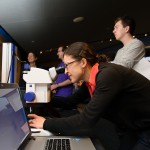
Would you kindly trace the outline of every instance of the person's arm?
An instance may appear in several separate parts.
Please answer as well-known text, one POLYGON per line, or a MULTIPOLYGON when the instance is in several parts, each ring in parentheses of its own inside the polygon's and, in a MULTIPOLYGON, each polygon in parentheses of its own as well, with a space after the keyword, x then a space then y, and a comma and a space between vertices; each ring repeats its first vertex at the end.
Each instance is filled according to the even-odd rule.
POLYGON ((91 100, 87 105, 87 106, 83 112, 83 113, 67 118, 61 118, 57 119, 57 118, 45 120, 43 127, 43 128, 52 132, 57 132, 65 135, 66 134, 75 134, 79 131, 77 130, 85 130, 89 128, 93 128, 100 119, 104 111, 105 110, 106 110, 108 106, 113 99, 118 93, 121 89, 122 85, 121 84, 123 80, 122 79, 119 74, 117 70, 113 69, 115 70, 110 69, 112 70, 103 71, 98 74, 96 82, 96 88, 93 96, 91 100))
MULTIPOLYGON (((61 100, 58 106, 60 105, 60 107, 65 107, 63 108, 67 107, 74 106, 79 103, 83 102, 88 98, 90 97, 90 94, 87 87, 85 81, 78 90, 77 92, 76 92, 72 95, 68 97, 61 98, 61 100)), ((39 128, 43 128, 44 121, 47 120, 44 117, 38 116, 34 114, 28 114, 28 117, 32 119, 29 120, 29 125, 32 127, 39 128)), ((51 103, 53 102, 52 100, 51 103)))
POLYGON ((141 60, 145 55, 145 50, 144 45, 140 40, 134 39, 134 41, 128 45, 123 48, 125 50, 121 51, 123 50, 117 52, 117 54, 113 62, 114 63, 119 64, 128 68, 133 68, 133 66, 141 60))
POLYGON ((52 91, 58 88, 58 87, 62 87, 72 84, 72 82, 68 79, 64 81, 57 84, 56 83, 51 85, 51 91, 52 91))
POLYGON ((75 106, 80 103, 86 103, 86 100, 90 98, 90 94, 87 87, 85 81, 81 86, 75 93, 70 96, 66 97, 57 98, 58 100, 60 99, 59 103, 56 102, 55 99, 52 99, 50 103, 54 106, 56 106, 62 108, 69 108, 75 106))
POLYGON ((30 120, 28 121, 30 126, 30 127, 39 128, 43 128, 44 121, 47 120, 43 117, 39 116, 35 114, 28 114, 28 116, 30 120))

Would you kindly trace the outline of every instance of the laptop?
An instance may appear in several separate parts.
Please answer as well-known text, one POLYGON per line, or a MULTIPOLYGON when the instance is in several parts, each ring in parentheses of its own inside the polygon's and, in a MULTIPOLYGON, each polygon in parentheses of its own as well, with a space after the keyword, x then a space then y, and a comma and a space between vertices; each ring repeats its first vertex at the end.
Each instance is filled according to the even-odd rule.
POLYGON ((20 92, 19 88, 17 84, 14 84, 0 83, 0 121, 1 119, 0 128, 0 145, 1 149, 6 150, 24 150, 22 149, 29 150, 41 150, 48 149, 48 146, 50 146, 52 150, 56 149, 63 150, 67 149, 68 150, 95 150, 95 148, 90 138, 86 137, 61 136, 53 136, 55 135, 49 136, 34 136, 36 137, 31 136, 31 131, 29 126, 21 98, 20 92), (62 148, 59 146, 63 146, 62 148), (58 148, 55 147, 58 146, 58 148))

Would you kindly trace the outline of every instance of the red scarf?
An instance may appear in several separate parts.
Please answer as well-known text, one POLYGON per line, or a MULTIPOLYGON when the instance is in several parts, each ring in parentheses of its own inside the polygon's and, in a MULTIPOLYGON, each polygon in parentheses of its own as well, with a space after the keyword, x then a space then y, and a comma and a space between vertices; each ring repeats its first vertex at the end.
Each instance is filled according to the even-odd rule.
POLYGON ((87 82, 86 83, 87 86, 91 96, 91 98, 95 89, 96 85, 95 79, 97 74, 99 70, 98 68, 99 64, 97 62, 92 68, 90 74, 89 81, 87 82))

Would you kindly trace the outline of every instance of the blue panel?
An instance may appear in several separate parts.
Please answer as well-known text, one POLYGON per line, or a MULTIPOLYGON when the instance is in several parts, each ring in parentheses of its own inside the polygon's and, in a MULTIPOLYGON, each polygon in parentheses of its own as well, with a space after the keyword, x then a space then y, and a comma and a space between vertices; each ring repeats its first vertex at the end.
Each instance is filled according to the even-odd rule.
POLYGON ((15 61, 14 56, 15 50, 15 46, 16 45, 12 44, 11 49, 12 56, 11 65, 10 78, 10 83, 14 83, 14 80, 15 76, 14 78, 15 70, 15 61))
POLYGON ((0 35, 1 35, 9 42, 13 42, 12 37, 11 39, 10 35, 8 35, 6 31, 0 26, 0 35))

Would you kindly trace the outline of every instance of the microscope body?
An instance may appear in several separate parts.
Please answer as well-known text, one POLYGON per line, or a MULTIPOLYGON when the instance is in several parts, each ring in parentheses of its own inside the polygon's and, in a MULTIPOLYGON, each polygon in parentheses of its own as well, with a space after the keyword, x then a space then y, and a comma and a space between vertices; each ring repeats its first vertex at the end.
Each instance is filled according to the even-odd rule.
POLYGON ((24 95, 24 98, 27 103, 46 103, 50 102, 51 98, 50 84, 53 82, 52 79, 54 80, 56 78, 57 74, 54 67, 49 69, 49 71, 40 68, 36 68, 32 67, 31 66, 30 71, 25 71, 27 72, 23 74, 23 79, 25 80, 26 84, 26 91, 24 95))

